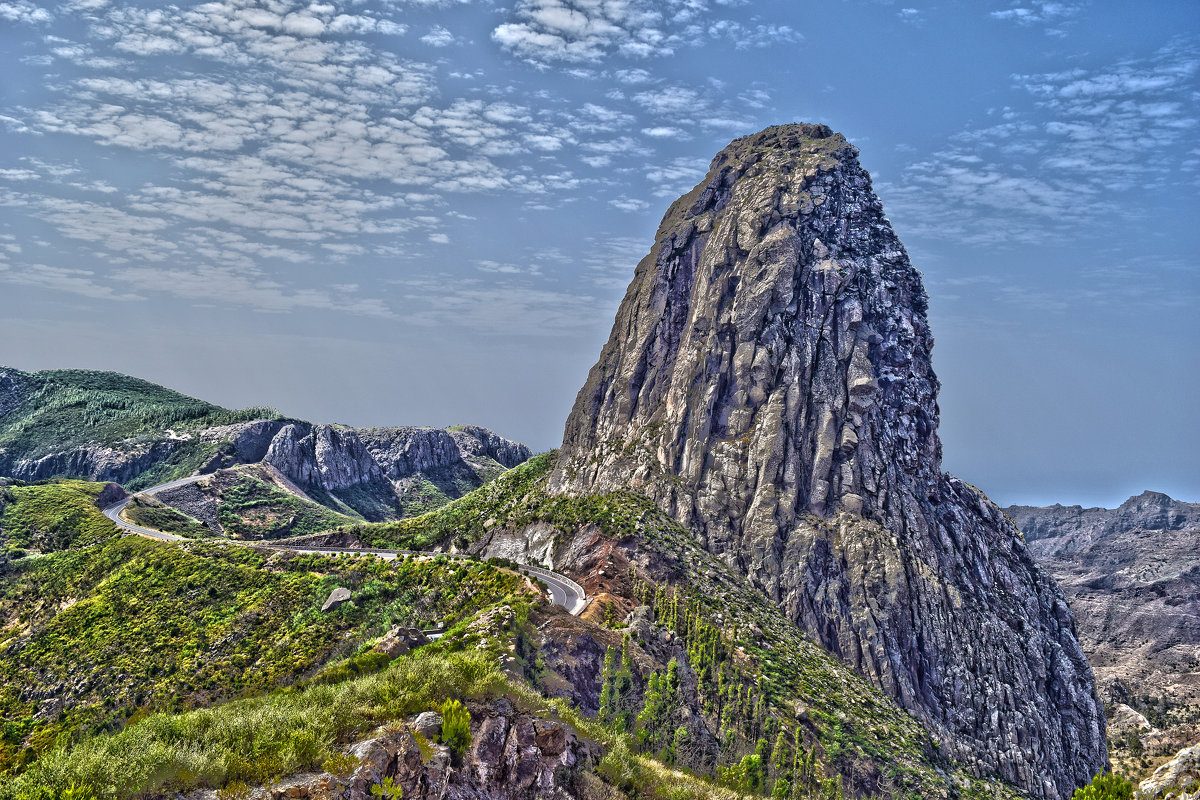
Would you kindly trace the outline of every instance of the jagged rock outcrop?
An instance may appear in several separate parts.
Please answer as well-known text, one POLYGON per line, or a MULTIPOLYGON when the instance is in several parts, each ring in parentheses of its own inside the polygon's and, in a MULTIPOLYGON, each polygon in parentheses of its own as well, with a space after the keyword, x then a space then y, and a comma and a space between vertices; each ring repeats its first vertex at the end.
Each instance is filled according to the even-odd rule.
POLYGON ((1017 529, 977 490, 942 472, 932 348, 922 281, 886 218, 854 148, 825 126, 788 125, 735 141, 715 158, 705 179, 666 212, 651 252, 638 266, 609 337, 569 417, 550 489, 566 494, 634 489, 645 494, 702 538, 705 546, 741 570, 800 625, 893 696, 938 733, 950 753, 1041 798, 1064 798, 1106 764, 1103 712, 1063 594, 1038 566, 1017 529))
POLYGON ((532 455, 528 447, 479 426, 456 426, 448 429, 413 427, 359 428, 356 433, 387 475, 408 514, 429 509, 431 496, 435 504, 459 497, 481 486, 504 470, 520 464, 532 455))
POLYGON ((58 477, 75 477, 93 481, 126 483, 147 470, 171 457, 180 445, 180 440, 163 439, 147 442, 128 442, 119 447, 96 444, 35 458, 0 459, 0 472, 22 480, 35 481, 58 477))
POLYGON ((474 425, 459 425, 447 429, 457 445, 464 459, 476 459, 491 458, 506 468, 512 468, 529 459, 533 454, 528 446, 501 436, 486 428, 474 425))
MULTIPOLYGON (((580 737, 571 726, 562 721, 540 718, 517 710, 508 698, 502 697, 488 705, 469 703, 471 743, 457 764, 447 746, 429 740, 439 729, 423 722, 425 715, 378 730, 373 738, 356 743, 348 751, 359 764, 350 776, 340 779, 327 773, 292 776, 263 789, 256 796, 272 799, 338 797, 347 800, 372 800, 371 789, 389 780, 404 800, 564 800, 580 797, 579 782, 594 786, 600 782, 587 773, 602 755, 598 744, 580 737), (419 744, 415 734, 423 736, 419 744)), ((188 796, 193 800, 208 800, 215 793, 200 790, 188 796)))
POLYGON ((328 491, 342 490, 362 484, 384 485, 386 479, 380 466, 353 431, 326 425, 312 425, 305 423, 294 423, 284 426, 273 438, 262 460, 301 486, 322 488, 328 491))

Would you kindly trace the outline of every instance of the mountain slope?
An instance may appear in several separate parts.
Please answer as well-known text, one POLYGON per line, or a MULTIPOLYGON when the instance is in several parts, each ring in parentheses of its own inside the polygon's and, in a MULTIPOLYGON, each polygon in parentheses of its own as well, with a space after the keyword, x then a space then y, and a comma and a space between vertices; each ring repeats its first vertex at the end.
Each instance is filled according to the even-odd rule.
POLYGON ((28 550, 44 553, 89 545, 113 536, 118 530, 102 513, 101 509, 123 498, 126 494, 119 486, 75 480, 56 480, 33 484, 0 478, 0 558, 6 553, 28 550))
POLYGON ((1010 506, 1004 510, 1025 534, 1032 551, 1061 584, 1077 617, 1080 641, 1096 674, 1098 687, 1109 711, 1109 734, 1114 764, 1130 775, 1141 777, 1181 747, 1200 741, 1200 504, 1177 501, 1161 493, 1147 491, 1112 509, 1057 505, 1049 507, 1010 506))
POLYGON ((135 482, 139 477, 153 481, 154 473, 187 474, 213 455, 218 444, 198 441, 190 432, 243 421, 278 416, 270 409, 227 410, 139 379, 115 373, 80 370, 49 370, 30 374, 0 366, 0 475, 30 480, 64 476, 124 483, 135 482))
MULTIPOLYGON (((0 779, 53 749, 62 734, 120 729, 128 719, 156 711, 185 709, 292 685, 333 659, 358 655, 394 626, 430 627, 471 617, 479 608, 528 596, 524 579, 483 565, 427 560, 385 561, 299 555, 210 543, 166 544, 134 536, 34 559, 21 559, 0 569, 0 714, 7 724, 0 742, 0 779), (325 613, 321 607, 335 587, 348 587, 353 600, 325 613)), ((378 668, 389 659, 370 654, 352 665, 353 671, 378 668)))
POLYGON ((1033 558, 1016 528, 980 492, 943 472, 925 289, 886 217, 852 146, 824 126, 788 125, 734 141, 713 160, 706 178, 667 210, 651 253, 639 264, 606 343, 568 419, 550 489, 564 495, 592 495, 632 488, 697 534, 704 546, 744 574, 797 623, 929 725, 954 755, 1041 798, 1064 798, 1107 764, 1103 712, 1063 594, 1033 558))

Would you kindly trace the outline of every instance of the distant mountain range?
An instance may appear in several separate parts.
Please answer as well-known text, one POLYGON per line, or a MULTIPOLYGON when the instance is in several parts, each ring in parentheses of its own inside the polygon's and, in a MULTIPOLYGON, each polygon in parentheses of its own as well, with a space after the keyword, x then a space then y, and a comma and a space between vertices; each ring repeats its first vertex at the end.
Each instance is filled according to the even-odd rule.
POLYGON ((207 473, 239 464, 267 463, 316 501, 337 512, 368 521, 396 519, 433 509, 480 486, 531 455, 530 449, 479 426, 356 428, 286 419, 271 409, 259 408, 231 411, 137 378, 110 372, 59 370, 28 373, 0 366, 0 475, 26 480, 65 476, 119 482, 135 490, 197 472, 207 473))
POLYGON ((1142 775, 1184 746, 1200 742, 1200 504, 1179 501, 1159 492, 1146 491, 1111 509, 1055 505, 1047 507, 1011 506, 1003 510, 1024 533, 1032 551, 1057 579, 1075 612, 1079 638, 1095 673, 1099 690, 1108 710, 1110 754, 1116 766, 1129 774, 1142 775))

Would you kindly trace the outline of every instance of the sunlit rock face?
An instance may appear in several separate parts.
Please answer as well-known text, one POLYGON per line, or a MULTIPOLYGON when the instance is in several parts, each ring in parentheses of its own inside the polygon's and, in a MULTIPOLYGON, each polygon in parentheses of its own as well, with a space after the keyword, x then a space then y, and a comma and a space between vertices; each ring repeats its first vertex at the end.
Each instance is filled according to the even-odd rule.
POLYGON ((639 264, 598 361, 576 399, 550 485, 555 492, 590 493, 629 489, 645 493, 701 537, 706 547, 740 569, 798 623, 936 730, 950 754, 1043 798, 1065 797, 1107 763, 1103 712, 1063 594, 1031 557, 1019 532, 981 492, 941 471, 937 394, 923 282, 889 223, 851 144, 824 126, 786 125, 735 141, 716 156, 704 181, 668 209, 649 255, 639 264))

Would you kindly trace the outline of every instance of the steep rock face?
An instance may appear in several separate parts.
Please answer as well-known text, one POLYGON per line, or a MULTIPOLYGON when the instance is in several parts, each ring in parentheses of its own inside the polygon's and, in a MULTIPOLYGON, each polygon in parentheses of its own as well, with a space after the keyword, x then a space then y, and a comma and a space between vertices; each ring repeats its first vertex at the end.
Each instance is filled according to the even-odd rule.
POLYGON ((443 469, 462 461, 462 453, 448 430, 436 428, 412 427, 360 428, 359 433, 366 446, 390 479, 394 481, 409 477, 417 473, 443 469))
POLYGON ((391 480, 399 480, 420 472, 430 472, 455 466, 466 461, 494 460, 504 468, 511 468, 528 459, 533 454, 527 446, 500 436, 488 429, 478 426, 463 426, 447 429, 408 426, 410 427, 360 428, 355 431, 391 480))
POLYGON ((740 569, 797 622, 939 732, 952 754, 1043 798, 1065 797, 1105 764, 1104 720, 1090 670, 1076 639, 1072 614, 1055 582, 1039 569, 1017 529, 977 490, 941 472, 935 379, 923 283, 889 224, 851 145, 824 126, 789 125, 735 141, 715 158, 704 181, 671 206, 621 305, 611 335, 570 413, 550 488, 561 493, 596 493, 631 488, 649 496, 701 537, 706 547, 740 569))
POLYGON ((529 459, 533 454, 529 447, 521 443, 503 437, 484 427, 472 425, 462 425, 447 429, 457 445, 464 458, 491 458, 506 468, 512 468, 529 459))
POLYGON ((122 442, 119 447, 95 444, 31 459, 18 459, 10 461, 0 461, 0 469, 5 474, 24 480, 33 481, 65 476, 95 481, 111 481, 126 483, 155 465, 171 457, 182 443, 179 439, 162 439, 148 442, 122 442))
POLYGON ((338 429, 328 425, 313 425, 298 423, 286 425, 272 440, 262 460, 273 466, 290 479, 304 486, 319 487, 332 492, 365 483, 382 483, 385 479, 379 465, 353 431, 338 429))
POLYGON ((393 487, 372 455, 353 430, 306 423, 293 423, 284 426, 271 440, 262 462, 278 469, 281 474, 307 491, 328 492, 372 522, 399 517, 401 512, 393 487))

